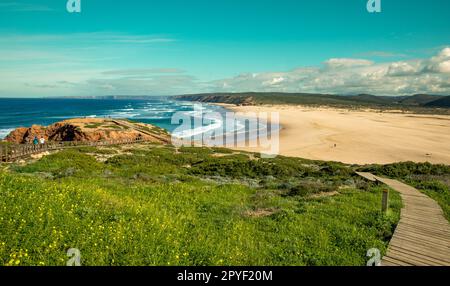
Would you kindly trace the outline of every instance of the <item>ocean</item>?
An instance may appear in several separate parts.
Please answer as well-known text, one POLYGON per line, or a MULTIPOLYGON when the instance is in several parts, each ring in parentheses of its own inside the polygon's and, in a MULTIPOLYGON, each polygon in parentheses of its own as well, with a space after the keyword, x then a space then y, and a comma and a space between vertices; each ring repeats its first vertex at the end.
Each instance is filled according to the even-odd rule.
MULTIPOLYGON (((215 130, 224 129, 224 121, 220 118, 207 118, 211 112, 219 113, 225 118, 226 109, 220 106, 179 101, 166 97, 150 97, 146 99, 76 99, 46 98, 24 99, 0 98, 0 139, 4 138, 14 129, 20 127, 29 127, 34 124, 46 126, 66 119, 83 117, 102 118, 108 117, 125 119, 152 124, 165 129, 179 138, 187 138, 215 130), (188 116, 193 119, 203 118, 201 126, 182 127, 182 122, 172 123, 172 119, 175 114, 188 116)), ((247 128, 245 118, 239 118, 233 131, 237 133, 247 128)), ((260 129, 264 131, 266 126, 261 124, 260 129)))

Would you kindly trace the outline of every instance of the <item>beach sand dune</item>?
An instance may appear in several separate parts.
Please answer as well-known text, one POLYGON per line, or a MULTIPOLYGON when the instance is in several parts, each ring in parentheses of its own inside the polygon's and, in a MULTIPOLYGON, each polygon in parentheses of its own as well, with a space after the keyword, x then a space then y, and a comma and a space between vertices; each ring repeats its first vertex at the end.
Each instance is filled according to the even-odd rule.
POLYGON ((234 111, 243 112, 279 112, 281 124, 283 128, 280 134, 280 154, 282 155, 329 161, 336 161, 354 164, 378 163, 383 164, 405 161, 424 162, 450 164, 450 116, 440 115, 426 115, 390 112, 379 112, 371 110, 349 110, 323 107, 319 108, 296 106, 226 106, 234 111))

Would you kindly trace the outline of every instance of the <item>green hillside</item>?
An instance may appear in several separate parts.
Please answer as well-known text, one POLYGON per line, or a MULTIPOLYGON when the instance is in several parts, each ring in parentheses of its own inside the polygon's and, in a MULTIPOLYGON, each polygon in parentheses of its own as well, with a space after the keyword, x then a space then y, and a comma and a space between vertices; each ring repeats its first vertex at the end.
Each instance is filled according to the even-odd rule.
POLYGON ((81 249, 83 265, 364 265, 368 248, 376 247, 384 251, 399 216, 400 202, 398 194, 393 193, 391 210, 387 216, 380 214, 381 189, 370 185, 353 175, 353 170, 348 166, 336 163, 317 162, 292 158, 262 159, 256 154, 233 152, 225 149, 187 148, 178 149, 155 145, 141 145, 98 149, 91 147, 63 151, 23 164, 3 165, 0 177, 0 265, 65 265, 67 248, 81 249))
POLYGON ((450 96, 447 96, 434 101, 428 102, 425 105, 425 106, 430 107, 449 108, 450 108, 450 96))
POLYGON ((378 248, 384 253, 400 215, 401 201, 397 192, 391 192, 390 209, 386 216, 380 210, 382 187, 367 182, 354 175, 354 170, 369 170, 383 175, 420 181, 422 189, 443 204, 449 204, 449 185, 450 171, 447 166, 407 163, 400 165, 359 167, 330 162, 313 161, 296 158, 280 157, 273 159, 263 159, 257 154, 238 152, 220 148, 176 148, 172 146, 142 144, 136 145, 101 147, 85 147, 57 152, 40 159, 0 166, 0 265, 65 265, 69 248, 77 248, 82 252, 82 265, 365 265, 367 249, 378 248))
POLYGON ((450 113, 448 102, 450 96, 444 96, 420 94, 409 96, 376 96, 368 94, 352 95, 350 96, 326 94, 294 93, 256 92, 249 92, 245 93, 212 93, 174 96, 174 99, 210 103, 224 103, 240 105, 284 104, 293 105, 327 106, 347 108, 360 108, 391 109, 399 109, 423 113, 450 113))

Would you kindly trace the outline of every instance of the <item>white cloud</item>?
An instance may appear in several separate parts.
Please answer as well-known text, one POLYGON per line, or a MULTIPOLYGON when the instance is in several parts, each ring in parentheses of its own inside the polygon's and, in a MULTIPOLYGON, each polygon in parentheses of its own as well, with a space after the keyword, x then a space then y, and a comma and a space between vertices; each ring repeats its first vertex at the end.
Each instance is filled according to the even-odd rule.
POLYGON ((64 54, 55 54, 52 62, 47 59, 50 55, 46 53, 24 54, 9 52, 3 59, 25 56, 26 60, 10 68, 0 67, 0 85, 2 89, 0 96, 23 95, 98 95, 110 94, 163 95, 209 92, 227 92, 260 91, 348 94, 369 93, 379 95, 400 95, 420 93, 450 94, 450 48, 444 48, 434 56, 426 59, 378 63, 362 59, 342 59, 334 58, 324 62, 324 66, 308 67, 301 67, 288 71, 249 73, 240 74, 233 77, 209 81, 203 81, 178 68, 133 68, 121 69, 115 66, 111 68, 100 68, 106 66, 101 62, 89 62, 90 57, 85 57, 69 62, 71 55, 66 59, 64 54), (30 63, 30 57, 42 58, 42 62, 38 61, 30 63))
POLYGON ((133 76, 146 76, 150 75, 152 76, 156 74, 174 74, 183 73, 184 71, 180 69, 174 68, 151 68, 147 69, 130 69, 112 70, 103 72, 104 75, 112 75, 133 76))
POLYGON ((434 72, 439 73, 450 73, 450 47, 447 47, 442 50, 437 56, 431 58, 426 64, 424 71, 434 72))
POLYGON ((386 51, 370 51, 365 53, 361 53, 357 56, 364 57, 375 57, 382 58, 399 57, 406 57, 406 55, 401 53, 390 52, 386 51))
POLYGON ((362 59, 341 58, 333 58, 326 61, 325 64, 328 68, 336 69, 337 68, 346 68, 362 66, 369 66, 373 64, 373 62, 368 60, 362 59))
POLYGON ((413 75, 419 72, 420 72, 421 67, 420 66, 420 62, 416 63, 410 62, 397 62, 390 64, 388 70, 388 75, 391 76, 402 76, 413 75))
POLYGON ((0 43, 7 44, 13 43, 18 44, 34 44, 32 45, 55 43, 59 45, 70 45, 71 43, 75 43, 79 46, 85 44, 90 46, 94 43, 98 44, 152 44, 177 42, 177 40, 173 38, 159 35, 138 35, 113 32, 91 32, 87 33, 79 33, 57 34, 37 34, 31 35, 11 34, 13 35, 4 34, 0 39, 0 43))
POLYGON ((271 86, 278 85, 284 81, 286 79, 284 78, 280 76, 281 77, 275 77, 268 81, 263 82, 263 85, 269 85, 271 86))
POLYGON ((224 91, 228 92, 251 91, 315 92, 322 93, 348 94, 369 93, 380 95, 398 95, 422 93, 450 94, 450 48, 445 48, 437 55, 428 59, 403 61, 388 63, 376 63, 362 59, 341 59, 335 58, 325 61, 324 68, 319 67, 299 68, 291 71, 274 73, 270 72, 260 73, 255 77, 248 74, 242 74, 232 78, 216 81, 212 83, 211 91, 224 91))
POLYGON ((447 61, 440 63, 438 67, 441 72, 446 73, 450 73, 450 60, 447 60, 447 61))
POLYGON ((128 78, 111 78, 105 79, 99 78, 95 79, 91 79, 81 83, 77 86, 78 90, 85 94, 91 93, 103 95, 111 93, 125 95, 160 95, 181 94, 188 90, 198 86, 196 78, 188 75, 158 75, 144 79, 128 78))
POLYGON ((5 10, 3 11, 20 12, 45 12, 54 11, 54 9, 44 5, 26 3, 18 2, 3 2, 5 3, 0 3, 0 9, 5 10))

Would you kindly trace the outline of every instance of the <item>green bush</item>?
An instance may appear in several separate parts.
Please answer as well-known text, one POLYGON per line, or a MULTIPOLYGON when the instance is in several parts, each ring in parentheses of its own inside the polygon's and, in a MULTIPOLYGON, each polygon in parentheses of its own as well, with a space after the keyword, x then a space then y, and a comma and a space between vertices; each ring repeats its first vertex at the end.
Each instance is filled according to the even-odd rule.
POLYGON ((91 176, 97 174, 103 170, 103 164, 97 162, 94 157, 80 152, 77 150, 65 150, 44 157, 39 161, 23 166, 15 167, 15 171, 22 173, 50 173, 56 178, 75 176, 81 177, 86 176, 91 176))
POLYGON ((403 163, 399 163, 384 165, 372 165, 361 168, 362 171, 371 172, 378 175, 383 175, 391 177, 406 177, 414 175, 450 175, 450 166, 446 165, 436 165, 426 162, 428 163, 401 162, 403 163))
POLYGON ((295 186, 289 188, 289 192, 286 194, 289 196, 305 196, 313 194, 322 193, 332 192, 337 190, 336 186, 332 184, 326 184, 322 182, 318 181, 303 181, 301 182, 295 186))

